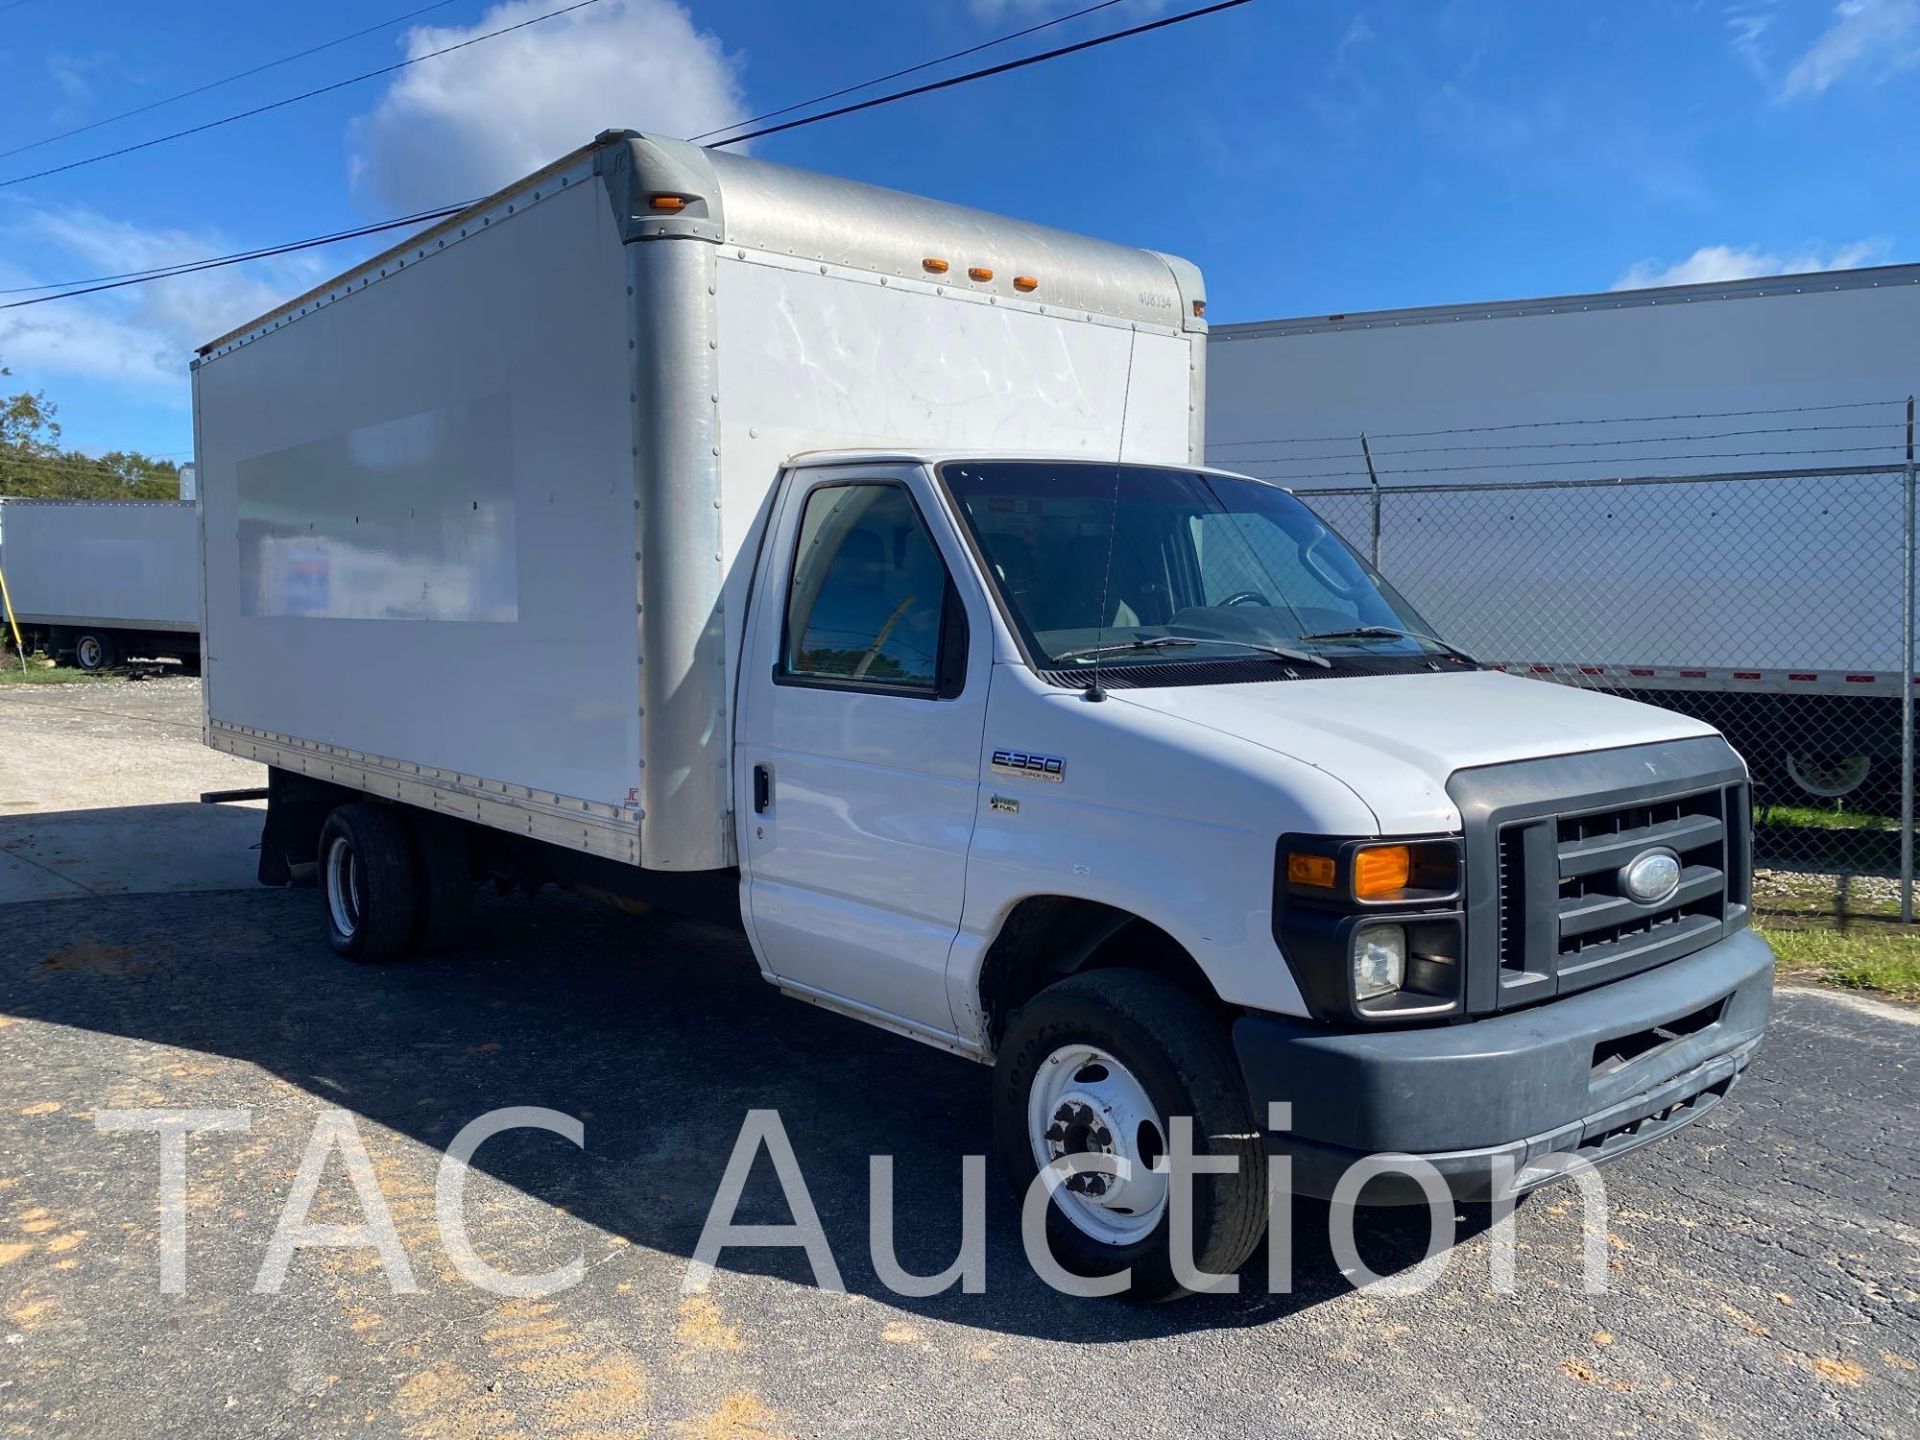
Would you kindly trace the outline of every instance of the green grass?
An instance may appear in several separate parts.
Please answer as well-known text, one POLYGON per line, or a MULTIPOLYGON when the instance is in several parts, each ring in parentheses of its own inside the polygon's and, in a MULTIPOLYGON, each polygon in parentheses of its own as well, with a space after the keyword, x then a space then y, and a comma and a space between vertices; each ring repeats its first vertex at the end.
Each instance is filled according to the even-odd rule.
POLYGON ((0 655, 0 685, 97 683, 109 677, 64 666, 45 668, 30 656, 24 672, 18 656, 10 654, 0 655))
POLYGON ((1755 806, 1755 823, 1761 825, 1775 825, 1803 829, 1891 831, 1898 829, 1898 818, 1839 808, 1786 805, 1755 806))
POLYGON ((1920 1002, 1920 931, 1879 922, 1857 922, 1844 927, 1798 922, 1781 917, 1760 917, 1755 927, 1774 946, 1781 975, 1920 1002))

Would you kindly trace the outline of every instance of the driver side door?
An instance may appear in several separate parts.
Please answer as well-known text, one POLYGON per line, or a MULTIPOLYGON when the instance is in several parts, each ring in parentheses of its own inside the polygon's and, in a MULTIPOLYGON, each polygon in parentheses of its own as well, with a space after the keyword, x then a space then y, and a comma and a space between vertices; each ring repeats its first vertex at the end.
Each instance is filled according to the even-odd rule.
POLYGON ((796 475, 773 520, 757 579, 743 673, 735 782, 747 916, 763 966, 783 985, 944 1033, 954 1029, 946 982, 946 959, 959 926, 979 782, 990 660, 986 606, 927 475, 915 467, 855 466, 796 475))

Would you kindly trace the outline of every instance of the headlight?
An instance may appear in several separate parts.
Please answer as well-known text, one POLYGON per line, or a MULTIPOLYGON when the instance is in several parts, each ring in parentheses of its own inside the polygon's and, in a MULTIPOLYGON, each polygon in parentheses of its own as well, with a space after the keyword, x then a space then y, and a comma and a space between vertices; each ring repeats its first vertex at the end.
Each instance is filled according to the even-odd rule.
POLYGON ((1425 1022, 1466 1012, 1464 856, 1461 837, 1450 835, 1394 837, 1294 833, 1280 835, 1276 846, 1273 918, 1274 937, 1313 1016, 1330 1022, 1378 1024, 1425 1022))
POLYGON ((1405 982, 1407 954, 1406 930, 1400 925, 1370 925, 1355 930, 1352 950, 1353 993, 1356 1001, 1363 1002, 1400 990, 1405 982))

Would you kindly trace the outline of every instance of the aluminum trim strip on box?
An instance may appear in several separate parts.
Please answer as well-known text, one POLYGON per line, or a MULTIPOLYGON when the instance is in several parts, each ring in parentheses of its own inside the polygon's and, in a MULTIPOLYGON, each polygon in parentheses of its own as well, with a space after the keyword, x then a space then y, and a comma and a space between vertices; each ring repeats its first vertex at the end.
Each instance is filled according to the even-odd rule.
POLYGON ((570 849, 636 865, 640 864, 642 812, 372 754, 212 719, 207 740, 212 748, 381 797, 570 849))

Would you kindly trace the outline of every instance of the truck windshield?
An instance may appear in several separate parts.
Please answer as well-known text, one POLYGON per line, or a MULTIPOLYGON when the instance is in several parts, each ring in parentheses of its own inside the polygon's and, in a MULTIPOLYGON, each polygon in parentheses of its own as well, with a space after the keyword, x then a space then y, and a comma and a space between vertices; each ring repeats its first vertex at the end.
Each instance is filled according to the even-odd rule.
POLYGON ((1422 656, 1451 650, 1344 541, 1290 494, 1268 483, 1185 470, 1095 463, 1010 461, 944 464, 940 472, 1036 665, 1073 672, 1096 664, 1173 664, 1200 659, 1273 658, 1315 664, 1376 656, 1422 656))

